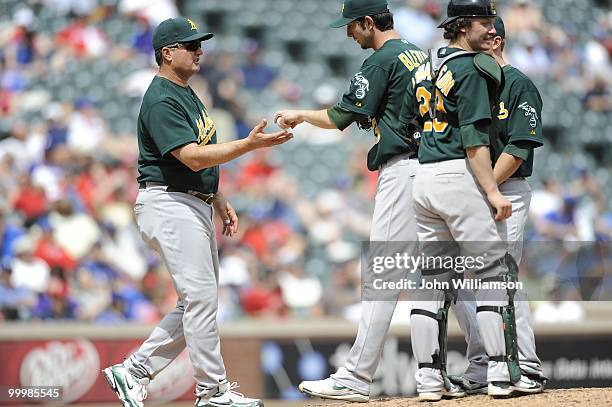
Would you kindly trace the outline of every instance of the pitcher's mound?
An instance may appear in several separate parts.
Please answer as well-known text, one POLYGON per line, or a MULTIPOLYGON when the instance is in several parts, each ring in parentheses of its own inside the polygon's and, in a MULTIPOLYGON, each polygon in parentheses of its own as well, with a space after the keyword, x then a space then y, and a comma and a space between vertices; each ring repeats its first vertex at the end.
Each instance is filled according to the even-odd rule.
POLYGON ((489 406, 500 407, 526 407, 549 406, 553 407, 580 406, 598 407, 612 405, 612 388, 580 388, 576 389, 555 389, 545 390, 544 393, 504 399, 496 399, 483 395, 473 396, 452 400, 444 400, 433 403, 425 403, 419 402, 414 398, 373 399, 368 403, 350 403, 312 398, 304 406, 354 407, 362 406, 373 407, 428 407, 449 407, 453 406, 464 407, 489 406))

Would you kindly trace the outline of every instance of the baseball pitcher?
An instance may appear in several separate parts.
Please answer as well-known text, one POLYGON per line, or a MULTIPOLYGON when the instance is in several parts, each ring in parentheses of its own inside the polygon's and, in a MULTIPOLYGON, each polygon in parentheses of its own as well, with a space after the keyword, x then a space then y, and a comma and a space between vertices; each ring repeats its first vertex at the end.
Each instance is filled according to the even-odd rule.
MULTIPOLYGON (((331 25, 337 28, 346 26, 347 36, 352 38, 364 49, 373 49, 374 53, 364 61, 359 71, 353 76, 348 90, 337 105, 327 110, 288 110, 277 112, 275 121, 283 128, 293 127, 305 121, 318 127, 343 130, 355 121, 362 128, 373 130, 376 143, 368 153, 367 162, 368 169, 379 173, 370 238, 370 242, 405 242, 415 248, 416 236, 416 225, 412 202, 412 184, 418 165, 416 158, 416 142, 411 131, 405 129, 399 116, 406 89, 419 66, 426 60, 426 54, 414 45, 402 39, 393 28, 393 17, 385 0, 348 0, 343 3, 342 16, 331 25)), ((397 301, 398 296, 384 300, 362 300, 362 310, 357 337, 345 365, 329 378, 317 381, 303 381, 298 388, 304 393, 325 398, 362 402, 369 401, 370 386, 381 356, 382 350, 397 301)), ((406 123, 415 117, 416 111, 410 109, 406 123)))

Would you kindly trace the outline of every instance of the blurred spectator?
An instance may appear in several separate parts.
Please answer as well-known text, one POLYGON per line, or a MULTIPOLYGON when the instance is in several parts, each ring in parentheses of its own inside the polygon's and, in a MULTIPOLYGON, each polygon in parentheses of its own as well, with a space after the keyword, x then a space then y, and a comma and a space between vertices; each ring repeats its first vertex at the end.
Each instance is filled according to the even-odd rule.
POLYGON ((550 52, 556 60, 556 64, 552 68, 552 79, 559 83, 564 91, 569 92, 583 92, 585 87, 584 68, 584 62, 582 55, 581 45, 576 31, 572 32, 561 32, 562 38, 562 43, 556 45, 550 52))
POLYGON ((530 219, 537 226, 543 217, 547 214, 558 210, 562 203, 561 190, 561 185, 556 179, 544 179, 542 182, 542 188, 536 189, 533 192, 529 209, 530 219))
POLYGON ((156 26, 163 21, 169 18, 177 17, 179 14, 177 7, 174 1, 170 0, 120 0, 118 3, 118 11, 123 14, 130 15, 135 15, 142 16, 148 20, 151 26, 155 27, 156 26))
POLYGON ((0 210, 0 242, 1 246, 0 261, 10 260, 14 256, 13 247, 15 241, 25 234, 26 230, 17 222, 13 219, 9 220, 6 213, 0 210))
POLYGON ((135 281, 140 281, 146 273, 147 267, 146 261, 142 255, 142 251, 136 240, 140 238, 134 231, 127 227, 118 227, 114 224, 110 222, 105 222, 102 226, 103 233, 101 240, 101 249, 104 256, 112 267, 135 281))
POLYGON ((0 159, 0 216, 3 216, 12 209, 12 205, 17 186, 17 181, 12 170, 13 165, 12 162, 12 157, 8 155, 0 159))
POLYGON ((106 127, 94 104, 90 99, 83 97, 78 100, 75 104, 75 109, 70 118, 68 124, 68 134, 67 136, 68 146, 78 152, 82 153, 91 154, 95 153, 103 141, 106 135, 106 127))
POLYGON ((92 250, 94 246, 99 240, 101 232, 99 227, 93 218, 84 213, 75 213, 73 207, 69 201, 62 199, 54 203, 50 216, 50 220, 54 227, 55 232, 54 235, 55 241, 73 258, 79 260, 92 250))
POLYGON ((100 313, 96 318, 96 322, 102 324, 112 325, 124 322, 126 321, 125 312, 126 314, 126 309, 125 300, 121 296, 113 294, 112 299, 111 305, 100 313))
POLYGON ((63 273, 73 271, 77 264, 75 260, 61 247, 54 241, 53 234, 53 229, 47 217, 43 217, 38 220, 37 225, 40 229, 41 235, 37 243, 34 253, 35 256, 44 260, 52 269, 59 269, 63 274, 59 277, 64 277, 63 273))
POLYGON ((4 52, 6 59, 13 65, 28 65, 34 61, 36 52, 34 40, 36 32, 32 29, 35 22, 35 17, 33 11, 29 8, 25 6, 21 6, 14 13, 13 18, 14 28, 10 34, 4 52))
POLYGON ((542 77, 550 73, 550 69, 551 65, 550 60, 546 52, 540 43, 535 33, 526 32, 520 42, 515 42, 509 53, 509 57, 511 64, 520 70, 528 76, 534 78, 542 77))
POLYGON ((40 136, 31 134, 29 125, 24 121, 20 120, 13 123, 11 130, 10 137, 0 141, 0 161, 5 155, 10 155, 16 171, 24 171, 28 170, 32 163, 36 162, 42 157, 37 154, 42 151, 36 146, 38 140, 34 140, 40 136))
POLYGON ((526 0, 512 0, 509 6, 500 13, 503 16, 506 32, 509 38, 514 38, 525 33, 536 32, 542 29, 544 26, 541 10, 538 4, 532 1, 526 0))
POLYGON ((412 43, 425 50, 433 48, 436 43, 440 41, 440 36, 437 27, 440 14, 440 10, 437 3, 425 0, 406 0, 403 7, 398 8, 394 13, 394 27, 398 32, 402 38, 407 40, 412 43))
POLYGON ((31 290, 24 286, 15 286, 12 281, 12 267, 8 264, 3 264, 0 270, 0 319, 11 320, 26 319, 30 317, 30 311, 36 304, 36 296, 31 290))
MULTIPOLYGON (((25 73, 18 65, 16 61, 5 58, 0 58, 0 66, 2 69, 0 73, 0 88, 8 94, 4 97, 8 99, 4 102, 8 105, 10 101, 9 97, 16 93, 24 91, 28 84, 25 73)), ((10 105, 3 109, 8 111, 10 109, 10 105)))
POLYGON ((292 262, 285 267, 278 275, 278 280, 284 302, 287 306, 292 316, 305 318, 306 317, 319 317, 323 315, 323 311, 320 307, 321 298, 323 289, 321 283, 317 278, 306 275, 302 265, 297 262, 292 262))
POLYGON ((45 116, 47 120, 47 133, 45 150, 50 150, 58 146, 62 146, 67 144, 68 136, 68 130, 65 119, 64 107, 58 102, 53 102, 45 109, 45 116))
POLYGON ((37 219, 48 212, 48 204, 44 190, 40 187, 32 184, 30 177, 27 173, 22 173, 19 177, 20 180, 18 189, 16 192, 12 207, 24 217, 24 226, 29 227, 35 223, 37 219))
POLYGON ((137 99, 139 103, 157 72, 156 63, 152 59, 150 65, 142 69, 132 72, 117 84, 117 90, 121 95, 125 95, 137 99))
POLYGON ((136 16, 136 23, 138 24, 138 28, 133 37, 132 43, 132 47, 139 52, 147 56, 151 56, 154 51, 152 44, 152 34, 153 30, 146 16, 141 14, 136 16))
POLYGON ((215 118, 219 128, 225 128, 227 131, 219 136, 221 141, 226 142, 238 138, 243 138, 247 136, 250 129, 245 122, 245 110, 243 105, 240 101, 239 93, 243 79, 240 69, 236 67, 236 63, 234 55, 228 52, 221 52, 205 55, 204 63, 200 71, 200 76, 207 83, 211 98, 209 98, 212 107, 211 116, 215 118))
POLYGON ((68 15, 81 16, 85 16, 90 14, 94 12, 97 5, 97 0, 40 0, 44 5, 44 6, 54 10, 57 14, 65 16, 68 15))
POLYGON ((103 31, 89 23, 86 16, 77 17, 74 22, 57 33, 57 40, 60 45, 64 45, 74 57, 85 57, 90 58, 101 57, 109 49, 109 43, 107 38, 103 31))
POLYGON ((605 207, 605 199, 599 183, 594 175, 589 169, 582 167, 577 167, 570 172, 572 179, 570 185, 570 193, 579 198, 579 201, 575 211, 575 220, 578 235, 581 241, 595 241, 595 222, 605 207))
POLYGON ((592 36, 586 43, 584 47, 585 65, 586 73, 591 76, 597 75, 602 76, 609 76, 610 64, 610 50, 606 48, 606 43, 607 41, 609 46, 612 38, 611 31, 609 27, 609 23, 603 15, 598 18, 597 24, 594 24, 592 30, 592 36))
POLYGON ((37 186, 42 187, 45 191, 45 195, 49 202, 54 202, 63 197, 64 192, 63 183, 65 176, 65 169, 70 161, 71 157, 71 152, 64 146, 61 145, 45 150, 45 158, 42 162, 37 164, 32 168, 31 175, 32 183, 37 186))
POLYGON ((271 276, 261 282, 257 281, 240 291, 240 303, 245 315, 253 317, 284 317, 286 312, 282 297, 280 288, 276 279, 271 276))
POLYGON ((65 274, 63 269, 58 267, 53 267, 51 270, 51 277, 48 289, 46 293, 39 295, 37 306, 33 310, 33 316, 40 319, 75 319, 75 305, 70 296, 70 288, 65 274))
POLYGON ((34 59, 35 55, 35 49, 34 44, 35 32, 23 27, 17 35, 17 41, 15 53, 15 59, 19 65, 26 65, 32 63, 34 59))
POLYGON ((263 90, 277 78, 277 74, 276 70, 261 61, 261 45, 254 40, 247 40, 245 52, 246 50, 247 61, 242 65, 240 69, 244 78, 244 86, 248 89, 259 91, 263 90))
POLYGON ((72 295, 75 302, 77 318, 81 320, 92 321, 99 317, 112 303, 112 293, 108 280, 100 275, 96 276, 86 268, 80 268, 75 274, 75 278, 72 285, 72 295))
POLYGON ((158 322, 160 318, 159 312, 150 302, 139 289, 140 288, 129 279, 124 277, 114 280, 112 285, 113 297, 113 303, 118 302, 112 306, 120 305, 119 309, 123 317, 127 320, 137 321, 150 324, 158 322), (118 299, 121 301, 116 301, 118 299))
POLYGON ((50 278, 50 267, 42 260, 33 256, 34 249, 34 245, 30 237, 26 236, 22 236, 14 242, 13 247, 14 257, 11 263, 12 274, 11 275, 11 282, 14 287, 24 287, 34 292, 43 293, 48 289, 50 278))
POLYGON ((560 208, 545 215, 543 221, 539 226, 539 230, 542 235, 550 239, 558 241, 573 240, 578 240, 578 233, 575 221, 575 210, 577 202, 576 198, 568 195, 563 198, 563 202, 560 208))
POLYGON ((612 93, 610 90, 610 82, 607 76, 596 75, 590 88, 589 88, 584 96, 584 105, 586 109, 596 112, 603 113, 612 113, 612 93))

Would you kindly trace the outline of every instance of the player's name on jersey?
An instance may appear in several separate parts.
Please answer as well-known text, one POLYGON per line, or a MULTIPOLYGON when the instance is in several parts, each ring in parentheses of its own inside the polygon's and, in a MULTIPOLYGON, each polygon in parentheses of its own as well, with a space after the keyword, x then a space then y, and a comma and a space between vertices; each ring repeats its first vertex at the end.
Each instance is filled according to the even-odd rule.
POLYGON ((484 281, 477 279, 454 279, 450 281, 442 281, 437 279, 416 281, 404 278, 404 279, 391 281, 383 279, 377 279, 373 280, 373 288, 376 290, 451 290, 465 289, 472 290, 523 290, 523 282, 517 281, 484 281))
MULTIPOLYGON (((444 65, 437 76, 436 82, 436 86, 445 96, 449 96, 448 95, 455 84, 455 80, 453 74, 446 65, 444 65)), ((419 84, 424 81, 432 81, 431 68, 429 61, 425 65, 421 65, 417 70, 413 79, 412 80, 415 87, 419 84)))

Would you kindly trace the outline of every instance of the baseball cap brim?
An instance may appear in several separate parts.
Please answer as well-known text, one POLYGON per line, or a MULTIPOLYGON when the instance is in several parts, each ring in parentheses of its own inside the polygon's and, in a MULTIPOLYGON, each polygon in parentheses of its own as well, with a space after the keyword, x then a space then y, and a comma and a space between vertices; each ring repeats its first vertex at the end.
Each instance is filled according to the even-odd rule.
POLYGON ((355 20, 357 18, 351 18, 341 17, 330 24, 330 27, 333 28, 339 28, 345 26, 355 20))
POLYGON ((180 40, 180 42, 189 42, 198 40, 205 41, 210 39, 215 35, 212 33, 199 33, 192 35, 180 40))

